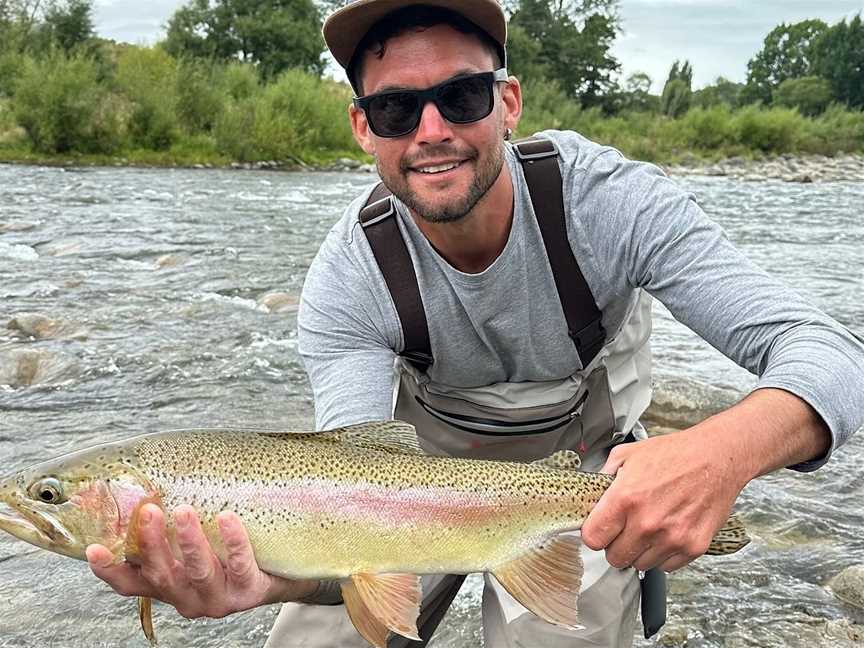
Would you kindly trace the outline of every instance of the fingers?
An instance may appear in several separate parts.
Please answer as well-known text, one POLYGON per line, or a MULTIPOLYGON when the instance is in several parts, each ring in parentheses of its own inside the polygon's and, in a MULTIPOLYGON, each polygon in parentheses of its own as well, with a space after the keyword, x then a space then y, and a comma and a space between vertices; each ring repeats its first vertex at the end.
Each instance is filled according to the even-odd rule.
POLYGON ((259 575, 259 571, 252 547, 245 529, 237 515, 230 512, 225 512, 217 515, 217 523, 226 553, 226 574, 230 582, 242 589, 253 584, 259 575))
POLYGON ((221 584, 224 580, 220 565, 204 533, 199 519, 194 509, 188 505, 176 508, 173 514, 176 532, 177 545, 181 553, 183 569, 188 582, 204 596, 208 597, 216 594, 217 584, 221 584))
POLYGON ((90 567, 95 576, 106 582, 114 591, 124 596, 148 596, 152 598, 159 598, 157 593, 146 579, 142 577, 138 568, 127 563, 114 564, 114 557, 106 547, 99 545, 89 545, 86 550, 86 556, 90 567))

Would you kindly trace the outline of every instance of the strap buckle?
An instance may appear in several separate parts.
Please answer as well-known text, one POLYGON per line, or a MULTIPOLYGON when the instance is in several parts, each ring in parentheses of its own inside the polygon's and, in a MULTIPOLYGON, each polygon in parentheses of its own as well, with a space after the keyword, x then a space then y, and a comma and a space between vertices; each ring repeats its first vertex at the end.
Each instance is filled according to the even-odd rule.
POLYGON ((410 350, 410 351, 407 350, 400 353, 399 355, 416 367, 421 368, 424 373, 430 367, 434 364, 434 359, 432 355, 423 351, 410 350))
POLYGON ((569 331, 570 336, 579 351, 581 357, 583 350, 596 348, 599 350, 605 344, 606 332, 602 324, 600 319, 596 319, 579 331, 569 331))
POLYGON ((360 224, 364 229, 374 225, 386 219, 395 214, 395 208, 391 196, 387 196, 374 202, 365 207, 361 212, 360 217, 360 224))
POLYGON ((530 161, 558 156, 559 152, 554 142, 541 138, 535 138, 514 143, 514 147, 517 157, 522 161, 530 161))

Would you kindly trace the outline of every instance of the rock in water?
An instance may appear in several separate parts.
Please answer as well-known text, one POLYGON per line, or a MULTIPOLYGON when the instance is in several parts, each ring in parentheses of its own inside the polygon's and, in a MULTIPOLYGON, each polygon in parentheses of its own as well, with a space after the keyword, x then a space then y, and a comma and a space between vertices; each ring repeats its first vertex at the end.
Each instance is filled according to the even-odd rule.
POLYGON ((864 565, 854 565, 845 569, 833 578, 829 583, 829 587, 837 598, 846 603, 860 609, 864 609, 864 565))

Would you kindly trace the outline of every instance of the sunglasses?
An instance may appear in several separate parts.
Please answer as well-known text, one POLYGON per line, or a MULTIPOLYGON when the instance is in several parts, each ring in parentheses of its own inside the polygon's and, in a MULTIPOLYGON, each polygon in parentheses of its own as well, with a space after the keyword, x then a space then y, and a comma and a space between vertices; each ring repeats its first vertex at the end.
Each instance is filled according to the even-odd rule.
POLYGON ((369 126, 374 134, 380 137, 393 138, 409 134, 418 127, 426 103, 433 102, 442 116, 451 123, 464 124, 475 122, 485 118, 491 113, 494 105, 493 85, 497 82, 506 82, 508 78, 506 67, 493 71, 456 77, 425 90, 393 90, 355 98, 353 102, 355 107, 364 111, 369 126))

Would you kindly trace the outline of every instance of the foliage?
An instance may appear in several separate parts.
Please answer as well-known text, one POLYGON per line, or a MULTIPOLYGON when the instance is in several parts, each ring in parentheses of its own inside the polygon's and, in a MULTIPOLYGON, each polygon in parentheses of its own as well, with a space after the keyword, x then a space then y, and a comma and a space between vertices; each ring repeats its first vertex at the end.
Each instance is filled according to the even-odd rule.
POLYGON ((44 32, 49 42, 55 43, 68 53, 85 44, 94 37, 94 29, 92 17, 93 0, 65 0, 67 2, 54 4, 46 12, 43 27, 44 32))
POLYGON ((177 62, 162 49, 129 47, 118 54, 115 78, 116 87, 133 103, 129 120, 129 133, 134 145, 157 150, 168 149, 178 136, 177 121, 175 114, 178 102, 177 93, 177 62))
POLYGON ((220 68, 199 59, 181 60, 176 69, 176 115, 180 125, 187 133, 210 132, 224 107, 226 92, 217 82, 220 68))
POLYGON ((814 76, 808 76, 796 79, 788 79, 781 83, 774 94, 774 105, 797 108, 801 114, 808 116, 815 116, 822 113, 832 101, 832 92, 830 83, 824 79, 814 76))
POLYGON ((748 62, 747 95, 748 102, 754 100, 762 101, 766 105, 771 103, 774 92, 784 80, 807 76, 813 73, 814 45, 828 28, 822 20, 806 20, 801 22, 792 24, 781 23, 768 34, 764 40, 762 49, 748 62))
POLYGON ((692 67, 688 60, 681 64, 676 60, 673 64, 663 90, 660 101, 660 110, 664 115, 675 118, 679 117, 687 112, 691 104, 692 98, 692 67))
POLYGON ((806 120, 795 109, 779 108, 774 108, 769 111, 761 109, 754 104, 743 109, 734 115, 732 122, 738 134, 738 140, 749 148, 764 152, 785 153, 794 149, 797 134, 801 131, 806 120))
POLYGON ((848 23, 844 20, 825 31, 815 45, 815 61, 813 66, 814 72, 830 83, 835 100, 845 103, 850 106, 864 108, 864 24, 859 13, 848 23))
POLYGON ((673 79, 666 82, 660 101, 660 112, 668 117, 677 118, 683 115, 689 109, 692 97, 692 93, 686 82, 680 79, 673 79))
POLYGON ((254 98, 242 99, 229 105, 218 121, 214 131, 220 150, 239 160, 281 160, 322 158, 327 152, 348 152, 355 146, 347 117, 347 107, 350 103, 351 93, 347 86, 318 78, 300 70, 290 70, 268 85, 254 98))
POLYGON ((110 97, 105 88, 99 85, 96 68, 92 61, 80 55, 68 57, 63 52, 55 52, 40 60, 21 57, 22 70, 17 82, 13 100, 16 120, 26 132, 35 149, 45 153, 64 153, 69 151, 90 152, 110 152, 119 145, 122 126, 110 108, 110 97))
MULTIPOLYGON (((520 0, 512 3, 511 28, 519 28, 516 54, 530 55, 525 40, 539 44, 534 71, 542 71, 546 78, 555 80, 568 97, 578 98, 583 106, 597 105, 604 94, 614 87, 612 76, 621 66, 611 53, 611 47, 618 30, 619 19, 616 13, 617 0, 584 0, 580 1, 520 0)), ((517 69, 525 63, 514 63, 517 69)))
POLYGON ((198 0, 190 0, 188 4, 180 8, 169 21, 165 49, 177 58, 188 56, 226 61, 239 60, 257 65, 265 77, 272 77, 291 67, 299 67, 320 75, 324 67, 321 55, 325 47, 320 32, 320 14, 312 0, 198 0))
POLYGON ((718 77, 714 84, 693 92, 692 105, 699 107, 706 108, 721 105, 726 105, 733 108, 742 105, 741 96, 745 84, 736 83, 722 77, 718 77))

